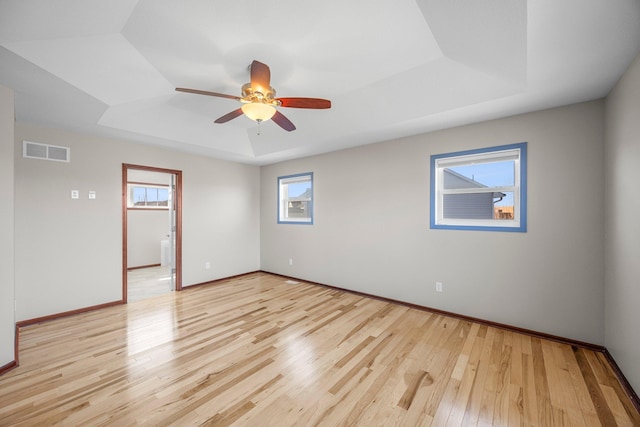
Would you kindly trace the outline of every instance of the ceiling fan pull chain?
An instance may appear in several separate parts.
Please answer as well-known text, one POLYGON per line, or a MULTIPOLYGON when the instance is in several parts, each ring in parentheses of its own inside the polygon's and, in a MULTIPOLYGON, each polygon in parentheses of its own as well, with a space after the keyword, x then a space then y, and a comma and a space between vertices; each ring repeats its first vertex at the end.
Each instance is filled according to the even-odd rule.
POLYGON ((261 127, 260 127, 262 120, 257 120, 258 126, 257 135, 260 136, 261 134, 261 127))

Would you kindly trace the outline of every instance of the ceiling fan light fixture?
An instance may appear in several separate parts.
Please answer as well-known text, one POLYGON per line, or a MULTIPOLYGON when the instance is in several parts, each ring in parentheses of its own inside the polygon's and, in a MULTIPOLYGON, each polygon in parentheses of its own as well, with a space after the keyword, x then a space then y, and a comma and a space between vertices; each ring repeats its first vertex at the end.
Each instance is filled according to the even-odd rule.
POLYGON ((250 103, 243 104, 241 108, 243 113, 249 118, 255 121, 260 122, 266 121, 272 118, 276 112, 276 108, 272 105, 259 102, 252 102, 250 103))

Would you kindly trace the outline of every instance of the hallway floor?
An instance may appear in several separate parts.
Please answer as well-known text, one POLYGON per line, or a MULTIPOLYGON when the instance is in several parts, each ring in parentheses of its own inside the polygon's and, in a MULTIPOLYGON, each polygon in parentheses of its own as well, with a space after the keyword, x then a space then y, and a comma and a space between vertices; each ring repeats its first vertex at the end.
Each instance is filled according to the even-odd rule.
POLYGON ((153 267, 135 269, 128 271, 128 296, 127 301, 130 303, 165 294, 170 292, 170 267, 157 266, 153 267))

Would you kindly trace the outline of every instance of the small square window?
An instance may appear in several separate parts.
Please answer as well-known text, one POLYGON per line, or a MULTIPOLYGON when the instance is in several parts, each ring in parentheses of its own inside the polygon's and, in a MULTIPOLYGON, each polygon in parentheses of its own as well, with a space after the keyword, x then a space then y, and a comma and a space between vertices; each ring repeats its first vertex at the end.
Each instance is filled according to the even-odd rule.
POLYGON ((305 224, 313 224, 313 173, 306 173, 301 174, 278 177, 278 223, 305 224))
POLYGON ((431 156, 431 228, 440 229, 448 229, 526 232, 526 143, 515 144, 482 149, 436 155, 431 156))

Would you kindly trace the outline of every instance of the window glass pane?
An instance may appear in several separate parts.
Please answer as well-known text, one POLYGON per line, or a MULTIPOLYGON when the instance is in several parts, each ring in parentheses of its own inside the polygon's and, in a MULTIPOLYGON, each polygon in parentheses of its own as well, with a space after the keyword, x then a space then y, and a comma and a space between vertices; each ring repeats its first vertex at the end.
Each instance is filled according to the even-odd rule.
POLYGON ((514 160, 507 160, 507 161, 473 164, 451 167, 444 169, 444 189, 476 188, 481 187, 512 186, 515 184, 515 164, 514 160))
POLYGON ((165 188, 159 188, 158 191, 158 206, 168 206, 168 196, 169 190, 165 188))
POLYGON ((483 219, 514 220, 514 215, 513 192, 484 192, 482 193, 443 194, 443 217, 446 219, 483 219))
POLYGON ((443 217, 447 219, 493 219, 493 211, 494 193, 489 192, 483 193, 451 194, 443 195, 443 217))
POLYGON ((157 188, 146 188, 147 198, 147 206, 157 206, 158 197, 158 193, 157 188))
POLYGON ((146 192, 144 187, 134 187, 133 190, 133 205, 136 206, 145 206, 146 204, 146 192))
POLYGON ((296 198, 305 197, 310 199, 310 195, 311 183, 310 181, 303 182, 291 183, 287 185, 288 190, 287 190, 289 198, 296 198))
POLYGON ((505 220, 512 220, 515 218, 514 213, 514 192, 502 192, 502 197, 498 199, 494 199, 494 219, 505 220))

